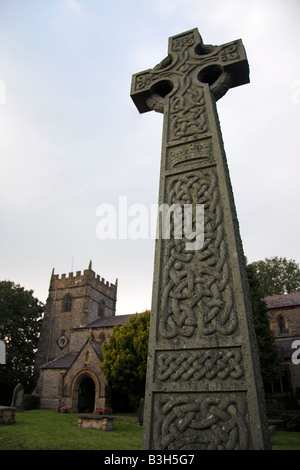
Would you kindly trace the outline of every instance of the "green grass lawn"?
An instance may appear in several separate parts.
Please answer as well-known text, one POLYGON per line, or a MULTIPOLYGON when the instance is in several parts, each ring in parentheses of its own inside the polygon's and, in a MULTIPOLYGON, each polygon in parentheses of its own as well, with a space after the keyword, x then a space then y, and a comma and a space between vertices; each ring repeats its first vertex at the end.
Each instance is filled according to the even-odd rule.
POLYGON ((138 425, 138 421, 136 417, 132 418, 116 418, 113 431, 103 431, 91 429, 84 429, 77 426, 78 417, 74 414, 63 414, 48 410, 32 410, 16 414, 16 425, 10 425, 0 426, 0 450, 141 450, 142 427, 138 425))
MULTIPOLYGON (((16 414, 16 424, 9 426, 0 426, 0 450, 141 450, 142 427, 138 425, 137 417, 125 418, 120 417, 115 420, 114 430, 109 432, 102 431, 91 429, 84 429, 77 426, 78 418, 76 414, 63 414, 48 410, 32 410, 16 414)), ((272 446, 273 450, 300 450, 300 432, 293 432, 277 431, 272 434, 272 446)))
POLYGON ((271 438, 272 446, 273 451, 274 450, 300 450, 300 432, 293 432, 279 431, 275 431, 271 438))

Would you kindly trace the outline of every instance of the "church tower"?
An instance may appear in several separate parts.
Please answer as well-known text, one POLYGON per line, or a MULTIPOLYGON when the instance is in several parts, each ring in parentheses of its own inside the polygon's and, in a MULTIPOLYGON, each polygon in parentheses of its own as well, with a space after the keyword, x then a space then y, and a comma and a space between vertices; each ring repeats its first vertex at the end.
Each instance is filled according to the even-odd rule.
POLYGON ((117 280, 115 284, 107 282, 93 271, 91 261, 87 270, 80 272, 59 275, 52 273, 49 289, 49 294, 45 309, 38 350, 35 363, 35 372, 38 379, 34 393, 40 396, 40 408, 59 410, 63 409, 75 413, 95 413, 101 409, 104 414, 111 414, 113 410, 110 389, 100 367, 103 357, 102 344, 108 340, 114 328, 123 324, 128 321, 130 315, 116 315, 117 280))
POLYGON ((35 364, 37 371, 41 366, 58 358, 77 351, 78 347, 77 342, 72 341, 72 331, 76 328, 94 321, 95 319, 115 316, 117 289, 117 280, 115 285, 107 282, 92 270, 92 262, 90 262, 87 270, 82 271, 77 271, 75 275, 71 272, 67 277, 65 273, 60 276, 54 273, 54 268, 50 279, 49 293, 45 309, 38 350, 35 364))

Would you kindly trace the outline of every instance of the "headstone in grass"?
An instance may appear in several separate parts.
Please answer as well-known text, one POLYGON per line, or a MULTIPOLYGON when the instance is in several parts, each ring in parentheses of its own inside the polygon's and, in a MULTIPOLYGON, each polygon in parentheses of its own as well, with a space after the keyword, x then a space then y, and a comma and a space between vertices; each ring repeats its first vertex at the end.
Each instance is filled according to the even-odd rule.
POLYGON ((12 401, 11 406, 12 407, 16 408, 17 413, 18 412, 20 412, 24 411, 24 389, 22 385, 23 384, 18 383, 14 389, 12 401))

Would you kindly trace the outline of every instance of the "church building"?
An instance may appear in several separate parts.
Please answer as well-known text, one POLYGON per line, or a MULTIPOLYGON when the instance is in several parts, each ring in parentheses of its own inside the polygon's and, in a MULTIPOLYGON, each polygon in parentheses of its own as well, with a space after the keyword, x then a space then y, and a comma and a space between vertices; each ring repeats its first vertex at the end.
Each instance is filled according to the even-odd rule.
POLYGON ((275 340, 275 345, 277 349, 282 366, 282 376, 276 384, 272 384, 271 389, 268 393, 275 394, 289 394, 300 395, 300 366, 299 361, 300 351, 300 292, 271 296, 264 299, 268 308, 268 315, 270 323, 270 327, 274 334, 275 340))
POLYGON ((49 288, 49 293, 45 309, 35 366, 39 373, 39 377, 35 391, 41 398, 41 408, 53 409, 58 410, 64 406, 71 412, 95 412, 99 409, 108 414, 112 412, 110 393, 104 376, 100 369, 100 364, 103 360, 102 345, 108 338, 115 326, 121 325, 127 321, 130 315, 116 316, 117 280, 114 285, 106 281, 94 272, 90 261, 88 269, 80 272, 58 275, 53 270, 49 288))

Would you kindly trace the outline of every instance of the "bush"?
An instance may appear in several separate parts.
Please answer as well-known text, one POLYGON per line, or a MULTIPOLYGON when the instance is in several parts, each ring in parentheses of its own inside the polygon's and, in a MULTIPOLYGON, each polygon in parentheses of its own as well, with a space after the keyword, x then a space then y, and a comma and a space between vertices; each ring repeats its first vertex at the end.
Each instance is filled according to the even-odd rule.
POLYGON ((145 312, 131 316, 127 322, 120 326, 114 328, 107 344, 103 343, 103 355, 104 359, 100 367, 112 389, 128 397, 130 406, 132 410, 136 410, 139 406, 140 400, 144 397, 147 363, 148 342, 150 319, 150 310, 145 312))
POLYGON ((282 418, 285 422, 287 430, 292 431, 300 431, 300 410, 290 410, 283 413, 282 418))
POLYGON ((38 395, 24 394, 24 409, 26 410, 30 410, 39 409, 40 403, 40 398, 38 395))

